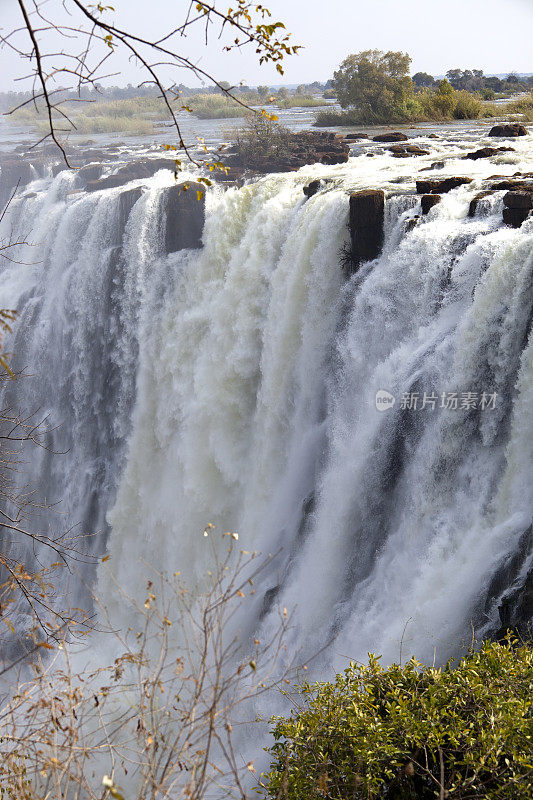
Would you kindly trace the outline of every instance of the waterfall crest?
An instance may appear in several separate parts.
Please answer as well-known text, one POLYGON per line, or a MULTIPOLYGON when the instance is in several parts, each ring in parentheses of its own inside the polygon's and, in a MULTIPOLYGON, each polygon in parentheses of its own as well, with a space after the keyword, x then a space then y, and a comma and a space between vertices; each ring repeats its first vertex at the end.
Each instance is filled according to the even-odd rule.
MULTIPOLYGON (((205 567, 203 529, 211 521, 218 531, 236 530, 244 547, 278 555, 256 590, 257 600, 247 624, 256 631, 271 629, 274 601, 296 610, 292 644, 309 655, 334 640, 327 659, 336 667, 371 650, 398 659, 399 644, 422 660, 445 659, 469 638, 471 626, 484 633, 498 628, 498 605, 531 568, 531 553, 525 549, 518 568, 504 580, 496 579, 518 550, 533 519, 533 442, 531 421, 533 393, 533 221, 516 230, 502 225, 502 192, 496 192, 472 218, 466 213, 482 179, 495 165, 472 163, 475 182, 454 190, 413 226, 420 199, 397 188, 409 180, 409 167, 384 154, 334 167, 312 166, 292 175, 272 175, 242 187, 208 192, 202 249, 165 253, 163 192, 173 183, 168 171, 143 182, 90 194, 77 192, 75 175, 68 171, 32 182, 14 201, 4 224, 19 229, 32 222, 33 266, 8 265, 0 277, 2 304, 22 311, 10 348, 32 375, 4 388, 5 401, 50 418, 49 448, 64 455, 32 455, 27 477, 51 503, 60 501, 64 523, 102 534, 90 541, 92 553, 107 553, 119 584, 132 592, 144 578, 145 565, 195 574, 205 567), (349 240, 347 190, 378 184, 388 191, 383 254, 344 280, 339 253, 349 240), (332 177, 323 190, 307 201, 301 189, 311 178, 332 177), (394 397, 394 405, 382 411, 375 400, 380 391, 394 397)), ((500 168, 510 175, 528 158, 527 142, 517 155, 501 157, 500 168)), ((97 596, 111 603, 112 589, 103 570, 97 577, 97 596)))

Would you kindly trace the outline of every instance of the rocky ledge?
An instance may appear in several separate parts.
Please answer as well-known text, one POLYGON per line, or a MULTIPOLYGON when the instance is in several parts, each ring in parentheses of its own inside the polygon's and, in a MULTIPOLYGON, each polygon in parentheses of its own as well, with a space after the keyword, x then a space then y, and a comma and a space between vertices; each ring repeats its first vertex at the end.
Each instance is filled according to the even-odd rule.
POLYGON ((476 160, 484 158, 489 158, 494 156, 502 152, 513 152, 516 150, 512 147, 501 147, 497 148, 489 147, 484 147, 472 152, 466 154, 462 159, 476 160))
POLYGON ((317 163, 329 165, 344 163, 348 161, 351 146, 345 141, 346 137, 342 134, 325 131, 302 131, 297 133, 292 133, 281 155, 269 153, 265 156, 259 152, 255 158, 248 158, 245 164, 237 151, 233 148, 227 152, 228 156, 225 160, 230 169, 233 177, 245 170, 261 174, 273 172, 286 172, 295 171, 306 165, 317 163))
POLYGON ((519 123, 505 123, 503 124, 499 124, 492 127, 488 135, 492 137, 499 137, 506 138, 527 135, 528 131, 524 125, 519 123))
POLYGON ((417 194, 441 194, 446 193, 454 189, 472 182, 472 178, 461 176, 463 177, 452 177, 440 179, 416 180, 416 188, 417 194))

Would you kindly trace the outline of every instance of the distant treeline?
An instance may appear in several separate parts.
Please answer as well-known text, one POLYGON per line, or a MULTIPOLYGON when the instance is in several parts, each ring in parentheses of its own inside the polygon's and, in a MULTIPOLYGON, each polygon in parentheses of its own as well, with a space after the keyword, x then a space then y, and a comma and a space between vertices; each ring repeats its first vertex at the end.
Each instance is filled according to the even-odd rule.
MULTIPOLYGON (((225 81, 221 81, 220 86, 200 88, 196 87, 190 87, 180 84, 173 88, 175 92, 179 97, 190 97, 205 94, 224 94, 223 89, 230 90, 234 94, 257 94, 261 97, 267 97, 273 95, 287 97, 291 95, 302 96, 321 94, 331 86, 331 81, 321 83, 317 81, 307 84, 302 84, 291 90, 285 87, 275 86, 261 86, 253 87, 245 85, 233 86, 225 81)), ((156 98, 161 94, 156 87, 143 85, 139 86, 129 84, 124 87, 113 86, 107 87, 99 85, 94 89, 83 87, 79 93, 77 90, 61 89, 54 93, 54 101, 82 101, 105 102, 116 100, 125 100, 144 97, 149 98, 156 98)), ((20 92, 11 91, 0 93, 0 112, 5 112, 31 99, 32 91, 20 92)))
MULTIPOLYGON (((487 100, 493 99, 498 94, 512 94, 522 91, 527 91, 533 88, 533 75, 520 77, 517 73, 511 73, 503 78, 496 76, 486 76, 482 70, 476 69, 471 70, 451 69, 446 72, 446 78, 455 90, 463 90, 471 92, 482 92, 487 100)), ((415 86, 431 88, 438 84, 438 80, 426 72, 417 72, 411 77, 415 86)))

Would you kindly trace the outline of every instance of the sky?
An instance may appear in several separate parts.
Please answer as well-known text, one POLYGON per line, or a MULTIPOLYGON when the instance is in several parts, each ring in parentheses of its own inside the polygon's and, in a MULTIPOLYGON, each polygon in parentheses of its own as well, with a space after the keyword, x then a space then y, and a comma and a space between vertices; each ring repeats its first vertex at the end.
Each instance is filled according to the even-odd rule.
MULTIPOLYGON (((533 72, 533 0, 377 0, 264 0, 275 21, 282 20, 292 35, 292 43, 305 46, 301 53, 286 60, 285 76, 279 76, 272 65, 259 65, 253 49, 249 47, 235 53, 224 53, 216 36, 211 36, 206 47, 199 31, 180 41, 184 54, 219 79, 235 84, 294 84, 328 80, 346 55, 366 49, 395 50, 407 51, 412 57, 412 73, 421 70, 440 76, 451 68, 482 68, 486 74, 510 72, 533 72)), ((133 32, 149 35, 161 34, 182 19, 189 0, 110 0, 115 9, 115 20, 133 32)), ((0 91, 28 88, 28 84, 13 81, 29 70, 10 51, 0 48, 0 91)), ((120 74, 103 83, 122 85, 139 83, 138 73, 126 58, 116 53, 112 70, 120 74)), ((5 33, 20 24, 17 0, 0 0, 0 27, 5 33)), ((193 86, 199 85, 188 72, 180 72, 175 82, 193 86)), ((45 0, 48 14, 61 9, 61 0, 45 0)), ((230 0, 218 4, 224 11, 230 0)))

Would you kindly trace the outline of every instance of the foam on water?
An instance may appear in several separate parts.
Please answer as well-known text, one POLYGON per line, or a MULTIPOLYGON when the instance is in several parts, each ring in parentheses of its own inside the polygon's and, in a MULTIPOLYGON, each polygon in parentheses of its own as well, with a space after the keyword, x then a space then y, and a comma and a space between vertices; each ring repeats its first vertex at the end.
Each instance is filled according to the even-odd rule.
MULTIPOLYGON (((22 318, 12 345, 19 366, 28 364, 35 376, 6 389, 8 400, 28 410, 39 409, 62 427, 50 433, 50 446, 65 456, 32 458, 27 475, 51 501, 61 500, 65 523, 105 532, 92 549, 103 554, 105 542, 119 584, 132 591, 144 581, 147 562, 156 568, 198 574, 207 566, 202 530, 211 521, 220 530, 238 530, 244 547, 280 554, 259 584, 246 628, 268 633, 275 619, 271 601, 295 609, 294 647, 311 654, 333 639, 327 658, 337 668, 372 649, 397 659, 400 646, 422 659, 446 659, 469 635, 471 621, 482 631, 496 623, 497 601, 487 605, 486 587, 533 519, 531 446, 533 225, 529 220, 517 231, 501 225, 502 192, 487 200, 474 219, 467 216, 469 204, 486 176, 526 170, 533 149, 530 136, 512 143, 515 150, 490 161, 462 161, 473 137, 418 141, 431 146, 431 156, 396 160, 377 145, 345 165, 307 167, 294 174, 269 176, 244 187, 209 192, 202 250, 167 255, 163 252, 161 190, 173 181, 169 172, 150 178, 120 231, 120 188, 88 195, 73 192, 76 180, 70 171, 31 183, 14 203, 3 225, 31 226, 36 258, 33 267, 7 266, 0 278, 1 304, 22 309, 22 318), (380 186, 388 191, 383 255, 344 283, 338 254, 347 241, 348 190, 380 186), (411 173, 445 157, 446 168, 421 175, 469 174, 475 181, 448 194, 410 231, 407 222, 419 213, 411 173), (442 392, 497 394, 495 409, 442 408, 442 392), (402 409, 404 393, 436 394, 435 408, 402 409), (325 190, 306 202, 301 187, 316 177, 333 178, 325 190), (390 410, 380 413, 374 399, 381 389, 397 398, 390 410)), ((111 604, 112 589, 103 570, 96 593, 111 604)), ((113 610, 115 624, 128 625, 126 609, 113 610)))

